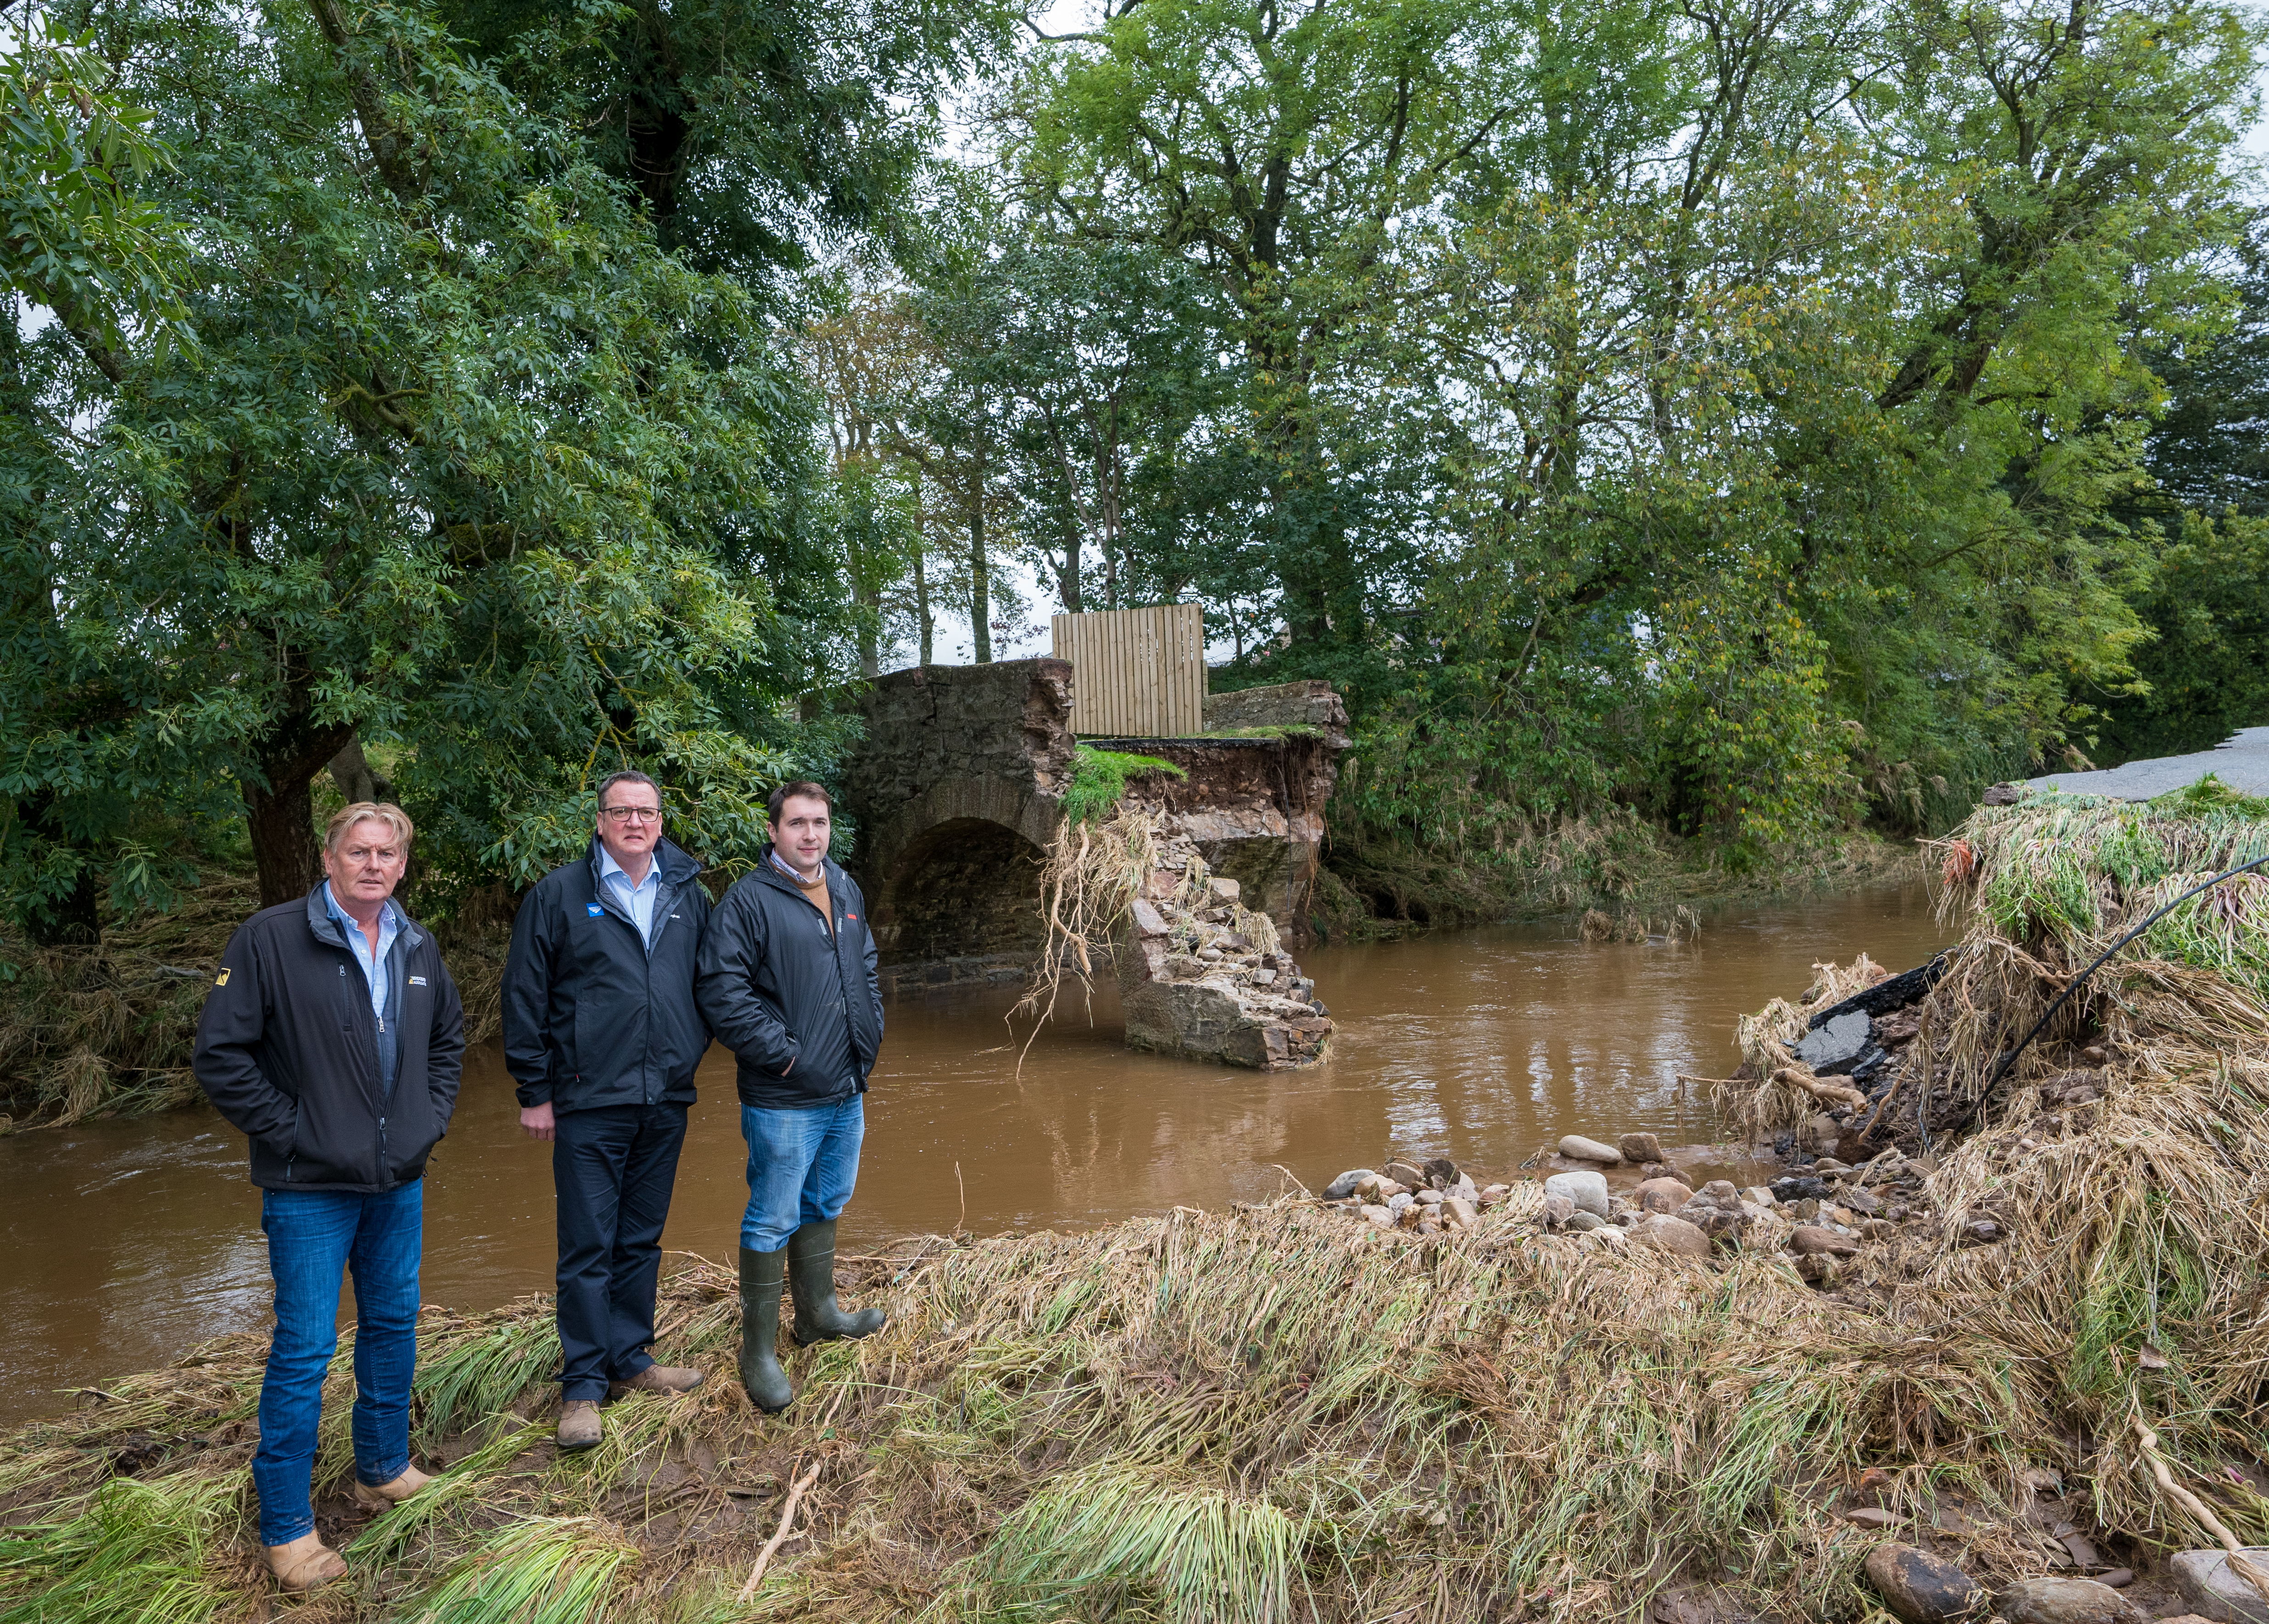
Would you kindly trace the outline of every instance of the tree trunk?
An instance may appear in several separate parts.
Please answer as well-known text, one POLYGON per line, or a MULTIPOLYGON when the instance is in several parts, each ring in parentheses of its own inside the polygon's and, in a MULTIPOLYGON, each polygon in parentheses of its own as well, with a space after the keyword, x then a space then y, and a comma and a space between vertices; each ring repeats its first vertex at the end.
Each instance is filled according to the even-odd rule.
POLYGON ((1082 537, 1078 518, 1075 513, 1067 522, 1062 567, 1058 572, 1060 598, 1066 613, 1075 615, 1084 612, 1083 585, 1082 537))
MULTIPOLYGON (((256 747, 256 758, 267 783, 247 779, 242 786, 249 836, 257 867, 262 907, 274 906, 305 896, 322 877, 321 845, 313 825, 311 780, 355 739, 351 724, 315 722, 304 698, 301 705, 287 714, 256 747)), ((286 651, 286 664, 297 664, 296 653, 286 651)))
POLYGON ((971 612, 974 663, 990 663, 993 659, 989 620, 989 573, 985 530, 983 470, 979 462, 973 485, 973 497, 969 513, 971 543, 971 612))
POLYGON ((284 779, 274 793, 248 782, 242 791, 248 811, 248 827, 258 871, 261 906, 275 906, 307 894, 322 876, 321 845, 313 827, 310 779, 299 778, 284 779))
MULTIPOLYGON (((871 681, 879 675, 879 653, 877 634, 875 623, 862 614, 858 624, 857 639, 861 675, 871 681)), ((859 602, 856 606, 863 610, 878 610, 876 604, 868 602, 859 602)), ((854 594, 854 598, 868 595, 854 594)))
POLYGON ((347 802, 393 802, 396 796, 391 782, 377 776, 369 764, 358 738, 352 738, 329 763, 329 771, 347 802))
POLYGON ((934 663, 934 629, 930 599, 926 572, 925 549, 918 539, 913 557, 913 568, 919 634, 919 663, 925 668, 934 663))
POLYGON ((927 542, 921 492, 921 473, 918 465, 913 475, 914 537, 913 565, 919 641, 919 664, 925 668, 934 663, 932 609, 926 570, 927 542))

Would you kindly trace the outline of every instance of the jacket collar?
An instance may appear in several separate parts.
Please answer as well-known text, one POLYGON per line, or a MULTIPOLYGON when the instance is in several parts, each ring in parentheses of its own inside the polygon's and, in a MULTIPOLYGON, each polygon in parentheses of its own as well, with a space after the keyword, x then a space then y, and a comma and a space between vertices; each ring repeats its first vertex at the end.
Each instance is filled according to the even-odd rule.
MULTIPOLYGON (((349 946, 342 931, 330 915, 327 890, 328 880, 319 881, 306 899, 307 918, 311 932, 322 942, 344 949, 349 946)), ((396 945, 405 947, 414 947, 422 939, 418 926, 395 898, 388 897, 386 906, 393 912, 397 930, 396 945)))
MULTIPOLYGON (((795 884, 773 860, 774 845, 767 841, 760 850, 756 872, 775 885, 786 890, 797 890, 795 884)), ((827 888, 831 897, 838 890, 837 881, 842 871, 831 855, 823 858, 822 872, 827 882, 827 888)))
MULTIPOLYGON (((654 860, 661 872, 661 885, 666 889, 674 889, 696 880, 701 872, 701 865, 681 848, 665 838, 658 841, 654 852, 654 860)), ((603 895, 603 845, 595 833, 590 838, 588 850, 588 860, 595 894, 603 895)))

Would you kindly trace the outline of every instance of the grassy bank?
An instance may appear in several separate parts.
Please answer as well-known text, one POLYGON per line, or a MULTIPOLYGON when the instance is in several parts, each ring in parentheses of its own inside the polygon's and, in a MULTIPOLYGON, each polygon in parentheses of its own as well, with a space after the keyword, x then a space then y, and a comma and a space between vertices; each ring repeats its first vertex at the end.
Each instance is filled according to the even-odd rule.
POLYGON ((1727 867, 1721 847, 1681 838, 1628 814, 1568 819, 1525 830, 1493 853, 1446 854, 1413 845, 1366 841, 1336 826, 1328 843, 1313 912, 1319 933, 1331 940, 1367 940, 1421 929, 1563 914, 1600 914, 1614 934, 1643 935, 1675 917, 1680 908, 1840 890, 1920 876, 1925 867, 1918 847, 1863 832, 1777 853, 1771 864, 1737 869, 1727 867))
MULTIPOLYGON (((1182 1209, 1079 1235, 926 1241, 846 1265, 848 1290, 893 1311, 882 1335, 794 1355, 801 1399, 781 1418, 756 1414, 731 1378, 738 1303, 725 1269, 690 1259, 667 1281, 658 1355, 713 1373, 687 1399, 633 1398, 609 1410, 609 1443, 588 1458, 558 1458, 547 1425, 557 1349, 541 1299, 472 1318, 427 1312, 413 1424, 420 1457, 448 1471, 423 1501, 370 1521, 346 1509, 348 1351, 335 1365, 320 1469, 325 1532, 345 1546, 355 1576, 300 1613, 333 1620, 1148 1619, 1216 1621, 1633 1618, 1668 1591, 1709 1617, 1863 1620, 1881 1606, 1859 1570, 1881 1532, 1933 1546, 1990 1583, 2068 1562, 2041 1516, 2045 1494, 2120 1561, 2212 1542, 2199 1510, 2249 1540, 2268 1540, 2269 1019, 2256 978, 2228 972, 2214 956, 2258 939, 2263 915, 2207 897, 2214 945, 2179 930, 2115 963, 1960 1140, 1937 1139, 1926 1184, 1938 1222, 1871 1244, 1818 1290, 1783 1257, 1731 1245, 1702 1260, 1541 1231, 1535 1185, 1455 1236, 1373 1229, 1302 1198, 1219 1214, 1182 1209), (2050 1091, 2092 1050, 2093 1104, 2059 1111, 2050 1091), (801 1482, 793 1524, 752 1588, 747 1582, 801 1482), (1998 1214, 2001 1239, 1977 1244, 1978 1212, 1998 1214)), ((260 1597, 245 1483, 262 1345, 248 1336, 85 1396, 77 1414, 18 1429, 0 1449, 0 1620, 126 1618, 162 1597, 168 1619, 247 1615, 260 1597)), ((1973 819, 1948 900, 1968 933, 1907 1056, 1926 1103, 1977 1089, 1980 1063, 2104 932, 2269 826, 2033 805, 1973 819), (2041 911, 2081 830, 2088 909, 2041 911)), ((1801 1028, 1767 1014, 1761 1043, 1801 1028)))

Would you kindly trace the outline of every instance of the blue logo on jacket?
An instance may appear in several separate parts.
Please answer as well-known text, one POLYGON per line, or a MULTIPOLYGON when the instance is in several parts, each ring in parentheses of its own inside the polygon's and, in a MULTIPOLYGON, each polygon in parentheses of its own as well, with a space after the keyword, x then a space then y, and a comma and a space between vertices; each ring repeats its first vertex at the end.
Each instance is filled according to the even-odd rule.
POLYGON ((604 911, 601 904, 594 903, 587 905, 587 912, 589 917, 600 917, 604 911))

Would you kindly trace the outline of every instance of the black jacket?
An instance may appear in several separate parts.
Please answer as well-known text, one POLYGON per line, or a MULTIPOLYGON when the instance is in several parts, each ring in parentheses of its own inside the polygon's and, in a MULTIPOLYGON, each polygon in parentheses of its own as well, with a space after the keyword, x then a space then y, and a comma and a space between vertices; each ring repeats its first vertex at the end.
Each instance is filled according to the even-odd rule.
POLYGON ((251 1181, 264 1188, 382 1193, 422 1177, 430 1151, 447 1130, 458 1091, 463 1046, 461 1003, 431 934, 406 917, 388 956, 396 1050, 395 1082, 390 1093, 381 1083, 377 1028, 367 978, 328 908, 321 884, 307 898, 261 911, 232 935, 202 1012, 194 1059, 195 1075, 224 1117, 249 1137, 251 1181))
POLYGON ((701 948, 697 993, 710 1029, 737 1056, 737 1096, 743 1104, 766 1108, 815 1106, 863 1091, 878 1052, 883 1025, 874 942, 859 887, 831 859, 824 864, 837 926, 831 935, 815 908, 772 864, 768 845, 757 868, 735 882, 719 904, 701 948))
POLYGON ((528 892, 516 916, 502 990, 506 1062, 523 1107, 551 1101, 558 1113, 612 1105, 693 1102, 695 1069, 708 1047, 709 1032, 693 996, 696 955, 712 910, 697 861, 667 839, 657 844, 654 857, 661 870, 650 949, 611 887, 601 883, 601 843, 594 837, 585 859, 554 869, 528 892))

